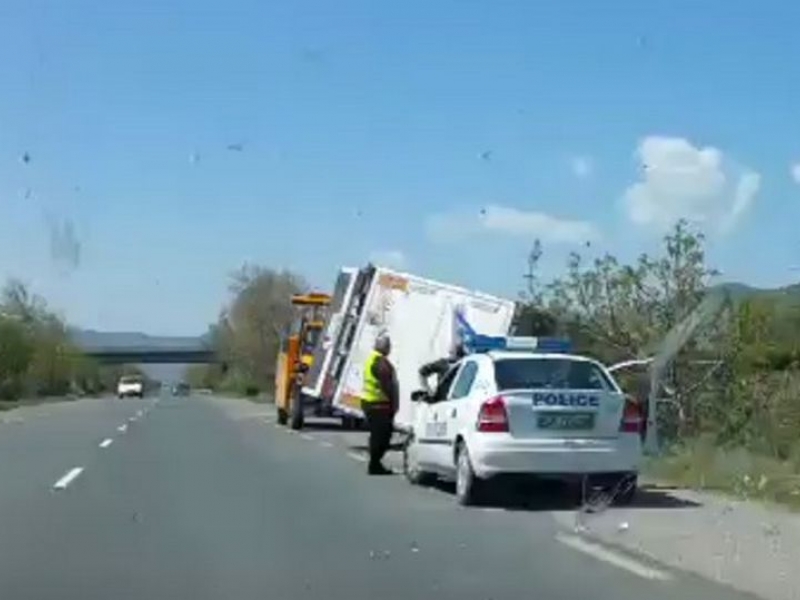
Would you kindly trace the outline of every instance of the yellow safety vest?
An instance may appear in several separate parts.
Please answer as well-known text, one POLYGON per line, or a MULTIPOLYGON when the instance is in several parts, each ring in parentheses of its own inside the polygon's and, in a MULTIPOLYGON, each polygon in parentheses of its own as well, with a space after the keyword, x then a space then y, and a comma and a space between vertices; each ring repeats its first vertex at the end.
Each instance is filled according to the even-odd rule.
POLYGON ((374 350, 368 358, 365 365, 363 376, 363 385, 362 400, 367 403, 379 403, 386 402, 387 400, 378 380, 374 375, 372 371, 376 361, 382 358, 382 354, 374 350))

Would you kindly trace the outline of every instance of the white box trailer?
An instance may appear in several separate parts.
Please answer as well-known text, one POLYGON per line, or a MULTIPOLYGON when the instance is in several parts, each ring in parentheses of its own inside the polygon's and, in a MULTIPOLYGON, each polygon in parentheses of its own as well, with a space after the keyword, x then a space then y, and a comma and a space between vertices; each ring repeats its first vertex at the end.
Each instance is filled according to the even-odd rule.
POLYGON ((515 311, 515 302, 386 268, 370 265, 362 270, 342 269, 337 281, 327 329, 317 349, 312 369, 308 374, 303 391, 309 402, 323 408, 317 413, 341 415, 344 421, 363 418, 361 399, 363 384, 363 368, 377 336, 382 331, 388 332, 392 341, 391 361, 397 370, 400 400, 395 422, 397 428, 406 429, 411 425, 413 405, 410 400, 411 393, 420 386, 418 370, 424 363, 447 356, 462 331, 456 315, 460 314, 477 333, 488 335, 508 335, 515 311))

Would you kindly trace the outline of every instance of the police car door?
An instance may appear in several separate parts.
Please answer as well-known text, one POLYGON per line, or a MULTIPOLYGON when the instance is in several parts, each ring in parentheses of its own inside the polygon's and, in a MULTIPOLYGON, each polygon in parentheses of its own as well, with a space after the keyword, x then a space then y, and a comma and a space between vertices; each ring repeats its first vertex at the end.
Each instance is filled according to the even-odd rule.
POLYGON ((425 411, 425 420, 422 435, 419 441, 424 447, 421 453, 425 462, 439 469, 447 466, 441 460, 442 450, 448 443, 448 423, 442 406, 445 405, 458 372, 459 366, 455 365, 442 377, 429 401, 425 411))
POLYGON ((436 445, 434 449, 436 463, 446 469, 454 469, 455 465, 454 460, 453 444, 460 429, 460 423, 466 411, 465 403, 467 402, 478 372, 478 365, 474 360, 468 359, 463 361, 445 400, 439 403, 440 418, 444 421, 444 441, 436 445))

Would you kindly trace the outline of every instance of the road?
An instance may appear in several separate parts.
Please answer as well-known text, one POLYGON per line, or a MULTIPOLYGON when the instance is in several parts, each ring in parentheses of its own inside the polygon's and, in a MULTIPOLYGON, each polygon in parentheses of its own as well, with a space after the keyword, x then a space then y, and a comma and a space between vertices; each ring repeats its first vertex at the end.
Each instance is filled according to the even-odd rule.
POLYGON ((109 599, 309 599, 352 598, 565 599, 592 598, 598 600, 700 598, 706 600, 750 598, 720 585, 582 540, 543 510, 459 509, 447 489, 411 487, 401 476, 370 478, 351 438, 313 428, 299 435, 273 425, 264 408, 245 402, 194 395, 186 398, 102 399, 16 411, 0 427, 0 599, 73 600, 109 599))

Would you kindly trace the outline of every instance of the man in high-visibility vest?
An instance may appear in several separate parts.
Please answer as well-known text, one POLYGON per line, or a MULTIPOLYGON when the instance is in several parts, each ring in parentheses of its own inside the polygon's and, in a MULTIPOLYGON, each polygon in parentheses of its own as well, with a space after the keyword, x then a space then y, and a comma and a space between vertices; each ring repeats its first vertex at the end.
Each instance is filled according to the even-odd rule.
POLYGON ((375 342, 373 351, 368 358, 364 367, 362 402, 362 407, 369 431, 369 457, 368 474, 373 475, 383 475, 392 473, 381 462, 390 445, 393 428, 393 419, 397 411, 399 394, 395 368, 387 358, 391 350, 391 341, 388 334, 383 333, 378 336, 375 342))

